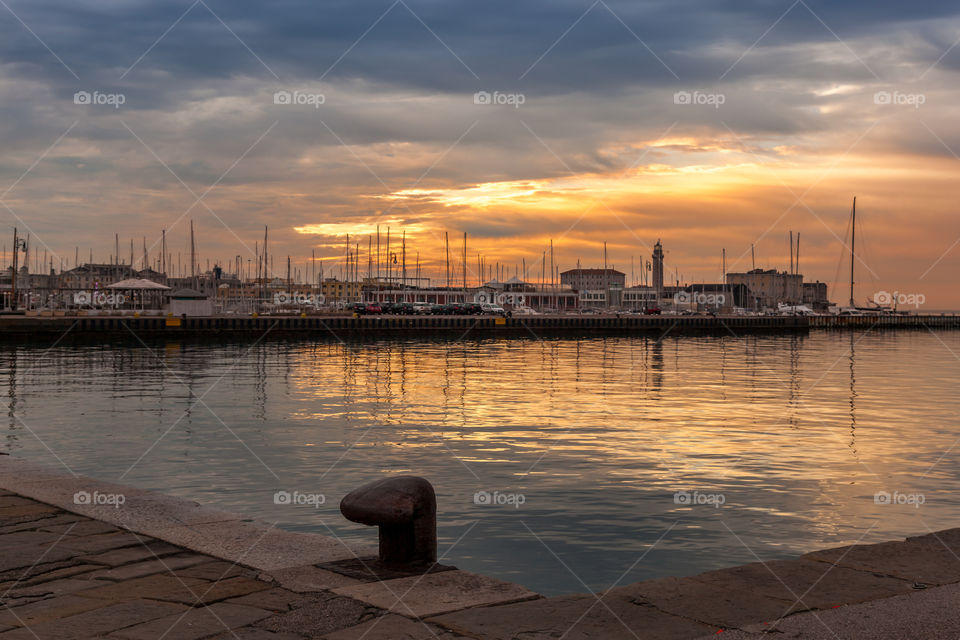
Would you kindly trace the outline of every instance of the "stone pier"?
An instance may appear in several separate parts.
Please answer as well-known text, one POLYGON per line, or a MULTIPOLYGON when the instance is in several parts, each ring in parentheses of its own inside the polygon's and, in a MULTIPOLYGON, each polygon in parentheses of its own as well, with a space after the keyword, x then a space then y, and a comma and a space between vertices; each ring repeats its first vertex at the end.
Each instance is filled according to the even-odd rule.
POLYGON ((287 532, 183 499, 61 473, 7 455, 0 457, 0 640, 98 638, 129 640, 232 638, 243 640, 288 640, 318 638, 333 640, 418 640, 467 638, 488 640, 611 639, 761 638, 775 632, 778 638, 828 639, 865 638, 927 639, 960 638, 960 528, 903 540, 817 551, 795 559, 755 563, 686 577, 672 577, 626 585, 601 593, 544 598, 519 585, 437 564, 428 572, 371 571, 377 549, 352 547, 332 537, 287 532), (85 494, 123 497, 122 504, 86 501, 85 494))

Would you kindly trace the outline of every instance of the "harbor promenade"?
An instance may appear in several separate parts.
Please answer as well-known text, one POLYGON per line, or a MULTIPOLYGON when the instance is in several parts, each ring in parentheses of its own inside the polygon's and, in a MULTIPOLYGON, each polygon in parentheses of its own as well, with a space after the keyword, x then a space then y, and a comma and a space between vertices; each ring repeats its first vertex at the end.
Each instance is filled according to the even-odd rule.
POLYGON ((753 563, 689 577, 672 577, 619 586, 603 592, 544 598, 524 587, 445 566, 409 575, 376 569, 375 549, 350 546, 333 537, 286 532, 269 525, 165 495, 67 474, 4 454, 0 457, 0 640, 98 638, 133 640, 223 638, 248 640, 325 638, 331 640, 414 640, 472 638, 476 640, 619 639, 753 638, 844 639, 869 638, 925 639, 960 638, 960 528, 902 540, 816 551, 795 559, 753 563))
POLYGON ((870 330, 905 329, 924 330, 960 328, 960 315, 806 316, 615 315, 546 315, 509 317, 481 316, 301 315, 185 317, 187 318, 129 314, 125 315, 43 316, 0 316, 0 339, 20 340, 24 338, 59 337, 63 335, 135 335, 145 337, 179 337, 192 335, 228 337, 260 336, 267 332, 280 335, 328 337, 410 337, 440 335, 453 335, 459 337, 641 335, 653 336, 695 334, 734 335, 761 333, 785 333, 815 330, 870 330))

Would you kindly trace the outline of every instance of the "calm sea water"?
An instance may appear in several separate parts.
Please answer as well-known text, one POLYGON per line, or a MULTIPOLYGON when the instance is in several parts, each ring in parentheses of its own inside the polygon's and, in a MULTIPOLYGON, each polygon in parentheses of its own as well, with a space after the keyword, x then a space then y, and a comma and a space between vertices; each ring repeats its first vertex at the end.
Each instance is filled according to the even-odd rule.
POLYGON ((960 418, 956 391, 960 380, 960 333, 915 331, 742 337, 612 338, 597 339, 367 342, 261 340, 257 343, 179 342, 0 346, 0 378, 8 407, 2 450, 56 466, 58 457, 77 473, 174 494, 298 530, 374 542, 376 531, 343 520, 337 502, 352 488, 390 474, 421 474, 433 482, 438 492, 440 547, 447 563, 514 581, 546 594, 566 593, 786 556, 829 546, 889 539, 960 525, 960 418), (274 504, 276 490, 325 495, 323 506, 274 504), (506 504, 475 504, 476 492, 487 492, 506 504), (892 504, 877 504, 876 492, 890 493, 892 504))

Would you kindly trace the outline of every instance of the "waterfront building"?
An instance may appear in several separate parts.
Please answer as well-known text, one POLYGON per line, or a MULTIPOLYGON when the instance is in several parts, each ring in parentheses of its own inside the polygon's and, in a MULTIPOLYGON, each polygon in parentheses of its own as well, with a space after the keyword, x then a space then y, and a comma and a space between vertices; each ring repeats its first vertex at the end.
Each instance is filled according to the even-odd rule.
POLYGON ((560 274, 560 280, 561 286, 565 286, 577 291, 617 288, 622 290, 625 286, 625 273, 611 268, 604 269, 598 268, 569 269, 560 274))
POLYGON ((743 306, 757 309, 766 308, 776 309, 779 304, 797 305, 803 303, 803 276, 799 274, 792 274, 788 272, 779 272, 775 269, 766 270, 760 269, 754 269, 748 272, 727 274, 727 281, 729 285, 744 285, 749 292, 750 301, 743 306))
POLYGON ((75 290, 97 290, 120 281, 140 277, 137 271, 128 265, 122 264, 88 263, 73 268, 63 272, 60 277, 60 288, 75 290))
POLYGON ((350 282, 339 280, 335 278, 327 278, 322 281, 320 286, 322 294, 327 303, 348 302, 355 302, 359 301, 363 298, 364 288, 363 283, 355 281, 350 282))
POLYGON ((604 307, 608 306, 608 296, 609 290, 602 289, 589 290, 585 289, 579 291, 579 302, 582 307, 588 309, 594 307, 604 307))
POLYGON ((730 311, 735 307, 743 308, 751 303, 750 293, 747 287, 741 284, 704 283, 702 284, 691 284, 683 290, 689 296, 683 296, 692 303, 695 310, 702 311, 730 311))
POLYGON ((643 311, 650 309, 659 308, 659 299, 657 291, 654 287, 644 286, 637 286, 635 287, 629 287, 622 290, 620 307, 625 310, 634 311, 643 311))
POLYGON ((830 305, 828 298, 828 285, 817 280, 816 282, 807 282, 803 283, 803 304, 808 306, 816 311, 826 311, 830 305))
POLYGON ((214 309, 213 301, 204 294, 198 291, 190 289, 181 289, 170 294, 170 298, 168 310, 171 315, 178 316, 185 315, 191 317, 204 317, 213 315, 214 309))

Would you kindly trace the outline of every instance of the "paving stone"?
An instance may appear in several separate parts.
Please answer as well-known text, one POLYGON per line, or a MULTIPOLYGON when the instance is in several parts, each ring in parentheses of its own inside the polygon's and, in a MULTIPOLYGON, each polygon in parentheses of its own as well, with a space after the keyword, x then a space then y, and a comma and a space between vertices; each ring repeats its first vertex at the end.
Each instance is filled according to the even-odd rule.
MULTIPOLYGON (((230 598, 240 597, 269 589, 271 585, 267 583, 243 577, 236 577, 206 584, 201 587, 193 588, 192 593, 186 591, 157 597, 162 600, 178 602, 192 606, 198 606, 198 604, 209 604, 230 598)), ((267 610, 269 607, 260 607, 267 610)))
POLYGON ((954 550, 947 547, 934 537, 912 538, 905 542, 890 542, 868 545, 855 545, 813 552, 802 556, 806 559, 839 564, 839 566, 898 577, 905 580, 933 585, 939 585, 960 582, 960 548, 954 550))
POLYGON ((275 612, 285 612, 315 602, 310 596, 298 593, 281 588, 274 587, 269 589, 227 600, 231 603, 255 607, 275 612))
POLYGON ((112 600, 130 600, 140 598, 156 598, 184 593, 188 594, 192 592, 198 595, 210 584, 206 581, 192 578, 180 578, 169 575, 159 574, 88 589, 80 593, 85 597, 112 600))
POLYGON ((604 597, 601 605, 594 596, 579 594, 492 607, 475 608, 431 618, 427 620, 465 636, 482 640, 556 640, 560 638, 567 640, 635 640, 639 639, 679 640, 717 633, 720 629, 659 611, 653 607, 634 604, 626 597, 609 595, 604 597))
POLYGON ((0 496, 0 510, 10 507, 29 505, 33 505, 37 504, 36 501, 21 497, 14 494, 9 494, 0 496))
POLYGON ((25 569, 17 569, 0 574, 0 593, 15 586, 27 586, 88 573, 100 568, 94 565, 80 564, 70 560, 60 561, 61 562, 48 563, 42 562, 25 569))
POLYGON ((275 633, 260 629, 248 627, 227 632, 213 637, 211 640, 303 640, 304 636, 299 634, 291 633, 275 633))
POLYGON ((330 590, 335 588, 349 586, 364 583, 362 581, 310 565, 275 570, 262 574, 261 579, 271 580, 275 581, 286 589, 303 593, 330 590))
POLYGON ((262 523, 246 522, 219 522, 213 523, 159 529, 153 534, 170 542, 197 552, 228 560, 241 562, 245 565, 264 571, 270 571, 282 568, 352 558, 357 551, 366 553, 367 549, 350 549, 334 538, 320 535, 284 531, 262 523))
POLYGON ((101 534, 75 537, 71 536, 62 539, 57 546, 87 555, 91 555, 125 547, 142 545, 152 540, 146 537, 127 532, 117 532, 119 533, 101 534))
POLYGON ((81 516, 72 516, 72 522, 66 523, 52 523, 38 527, 39 530, 61 534, 80 536, 120 532, 120 529, 113 525, 95 520, 88 519, 81 516))
POLYGON ((758 621, 778 619, 790 610, 793 600, 788 601, 776 599, 759 590, 744 590, 734 591, 718 585, 704 583, 692 578, 669 578, 660 579, 635 583, 606 591, 606 595, 623 596, 638 604, 649 604, 664 612, 692 619, 714 626, 733 628, 758 621))
POLYGON ((451 640, 463 637, 431 624, 420 621, 416 621, 394 614, 389 614, 372 619, 359 625, 325 635, 323 640, 451 640))
POLYGON ((954 528, 926 534, 922 536, 910 537, 906 539, 907 542, 928 540, 942 543, 960 555, 960 528, 954 528))
POLYGON ((795 604, 790 611, 802 611, 808 609, 827 609, 835 606, 897 595, 911 591, 911 582, 807 560, 780 560, 745 565, 713 571, 697 575, 692 579, 733 592, 764 593, 773 598, 795 604))
POLYGON ((786 640, 876 640, 954 640, 960 637, 960 607, 956 606, 960 598, 960 584, 915 591, 910 594, 822 611, 803 613, 783 619, 775 625, 749 625, 741 632, 723 633, 724 640, 728 637, 736 640, 759 639, 769 640, 775 638, 786 640))
POLYGON ((229 562, 211 559, 206 556, 207 562, 206 562, 175 571, 176 575, 188 576, 213 581, 239 576, 251 578, 257 577, 257 572, 229 562))
MULTIPOLYGON (((194 501, 174 496, 145 491, 128 492, 126 487, 120 487, 126 501, 119 509, 104 505, 86 506, 71 509, 95 519, 135 531, 152 531, 162 528, 174 526, 188 526, 205 523, 226 522, 238 522, 244 519, 242 515, 223 511, 202 505, 194 501)), ((102 493, 110 492, 108 488, 101 488, 102 493)))
POLYGON ((379 582, 368 583, 333 589, 335 593, 348 596, 387 610, 409 616, 425 617, 467 608, 495 604, 504 604, 541 597, 522 586, 464 571, 456 570, 379 582))
POLYGON ((145 560, 154 560, 158 557, 168 556, 181 552, 181 548, 169 544, 162 541, 153 541, 146 544, 107 551, 103 553, 81 556, 77 559, 85 562, 98 564, 110 567, 117 567, 145 560))
POLYGON ((57 545, 36 545, 28 544, 14 545, 0 544, 0 572, 16 569, 24 569, 41 562, 59 562, 74 557, 77 553, 57 545))
MULTIPOLYGON (((136 600, 113 604, 60 619, 52 620, 36 624, 31 624, 29 628, 20 628, 0 634, 0 640, 76 640, 80 638, 90 638, 101 637, 113 631, 159 618, 175 615, 187 609, 181 605, 166 603, 136 600)), ((178 636, 167 636, 174 639, 178 636)))
POLYGON ((42 531, 19 531, 21 532, 10 533, 0 536, 0 545, 20 546, 23 545, 52 545, 62 538, 62 534, 42 531))
POLYGON ((202 563, 209 558, 200 554, 185 553, 126 565, 110 569, 102 569, 92 574, 90 578, 117 581, 122 581, 162 573, 170 574, 178 569, 188 567, 202 563))
POLYGON ((146 623, 133 626, 117 631, 109 635, 110 638, 122 638, 126 640, 156 640, 161 637, 179 640, 192 640, 208 637, 221 631, 243 627, 268 616, 269 612, 234 604, 218 603, 208 607, 190 609, 184 614, 178 614, 156 619, 146 623))
POLYGON ((19 586, 8 589, 3 597, 4 601, 43 598, 65 595, 89 589, 91 585, 89 580, 65 578, 32 585, 19 586))
POLYGON ((259 622, 254 626, 262 629, 278 633, 298 633, 311 638, 342 629, 355 626, 383 612, 355 600, 331 594, 324 596, 316 594, 317 601, 289 612, 274 615, 259 622))
POLYGON ((57 510, 51 512, 42 514, 38 516, 30 517, 25 516, 14 518, 8 518, 0 517, 0 535, 17 531, 32 530, 43 528, 47 525, 51 526, 74 523, 87 520, 81 516, 67 513, 57 510))
POLYGON ((29 625, 65 617, 106 606, 108 603, 74 595, 67 595, 58 597, 45 599, 28 604, 17 606, 11 603, 7 603, 11 608, 0 608, 0 626, 15 626, 29 625))
POLYGON ((0 522, 12 524, 19 519, 24 519, 35 518, 40 515, 57 513, 58 509, 52 506, 37 503, 30 505, 13 506, 0 510, 0 522))

